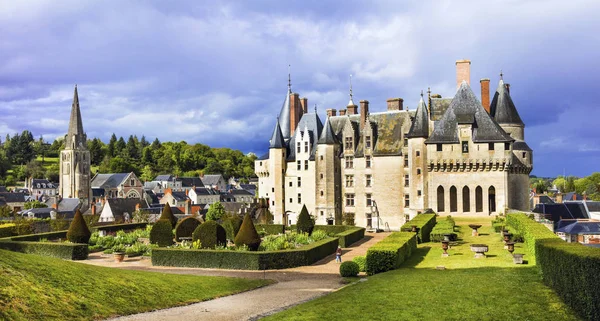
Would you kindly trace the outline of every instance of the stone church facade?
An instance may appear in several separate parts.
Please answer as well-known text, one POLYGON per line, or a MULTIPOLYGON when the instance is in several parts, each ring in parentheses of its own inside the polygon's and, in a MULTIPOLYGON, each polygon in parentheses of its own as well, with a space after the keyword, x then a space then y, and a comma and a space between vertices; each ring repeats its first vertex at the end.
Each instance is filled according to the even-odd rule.
POLYGON ((77 87, 75 85, 74 94, 68 132, 65 138, 65 148, 61 151, 60 158, 59 193, 63 198, 79 198, 81 202, 81 209, 84 211, 90 208, 92 193, 90 181, 90 169, 91 164, 90 153, 87 147, 87 137, 83 129, 77 87))
POLYGON ((481 101, 476 97, 470 86, 470 60, 456 61, 457 91, 454 97, 444 98, 429 93, 419 101, 416 110, 404 109, 402 98, 388 99, 386 111, 370 113, 368 100, 360 100, 360 108, 354 103, 351 88, 349 104, 337 114, 336 109, 328 109, 324 123, 315 112, 308 112, 307 100, 292 92, 290 85, 270 140, 268 153, 255 161, 255 171, 259 179, 258 196, 267 200, 277 223, 294 224, 303 204, 315 218, 318 224, 338 224, 353 218, 357 226, 397 229, 407 220, 429 209, 442 214, 491 215, 502 213, 507 209, 528 210, 529 174, 532 169, 533 153, 524 140, 524 126, 510 95, 510 86, 501 79, 490 103, 489 79, 481 79, 481 101))

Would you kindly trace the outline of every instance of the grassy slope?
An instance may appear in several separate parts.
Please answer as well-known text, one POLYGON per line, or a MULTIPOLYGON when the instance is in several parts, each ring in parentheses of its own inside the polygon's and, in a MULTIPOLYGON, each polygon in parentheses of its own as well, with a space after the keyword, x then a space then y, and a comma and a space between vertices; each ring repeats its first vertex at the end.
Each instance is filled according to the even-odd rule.
POLYGON ((441 245, 429 243, 419 245, 418 251, 401 269, 369 277, 366 282, 359 282, 332 294, 322 297, 267 318, 264 320, 352 320, 358 318, 372 320, 533 320, 577 320, 573 313, 558 297, 552 290, 542 284, 540 275, 523 245, 518 243, 515 253, 526 253, 525 257, 530 262, 526 265, 515 265, 507 251, 503 249, 499 234, 492 233, 489 220, 476 220, 486 225, 480 230, 481 235, 476 238, 470 236, 470 229, 467 225, 473 222, 473 219, 458 219, 457 224, 461 225, 462 239, 449 250, 450 258, 441 258, 441 245), (489 246, 488 258, 475 260, 468 244, 483 243, 489 246), (445 266, 447 270, 439 271, 434 268, 441 265, 445 266))
POLYGON ((255 288, 270 283, 270 281, 168 274, 125 270, 92 266, 57 259, 0 250, 0 320, 84 320, 104 318, 117 315, 123 315, 198 302, 255 288))

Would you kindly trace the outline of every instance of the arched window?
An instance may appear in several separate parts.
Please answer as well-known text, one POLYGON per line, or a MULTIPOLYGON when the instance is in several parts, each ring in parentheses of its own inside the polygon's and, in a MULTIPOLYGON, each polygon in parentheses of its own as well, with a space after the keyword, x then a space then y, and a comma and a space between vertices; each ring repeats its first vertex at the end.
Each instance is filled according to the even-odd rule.
POLYGON ((470 212, 470 190, 468 186, 464 186, 462 192, 463 212, 470 212))
POLYGON ((455 186, 452 186, 450 189, 450 212, 457 212, 457 190, 455 186))
POLYGON ((477 186, 476 189, 476 212, 483 212, 483 201, 482 188, 479 186, 477 186))
POLYGON ((444 188, 441 186, 440 185, 437 189, 437 211, 439 212, 443 212, 445 211, 444 206, 444 188))
POLYGON ((496 199, 495 190, 494 186, 490 186, 488 190, 488 199, 489 211, 490 213, 495 212, 496 212, 496 199))

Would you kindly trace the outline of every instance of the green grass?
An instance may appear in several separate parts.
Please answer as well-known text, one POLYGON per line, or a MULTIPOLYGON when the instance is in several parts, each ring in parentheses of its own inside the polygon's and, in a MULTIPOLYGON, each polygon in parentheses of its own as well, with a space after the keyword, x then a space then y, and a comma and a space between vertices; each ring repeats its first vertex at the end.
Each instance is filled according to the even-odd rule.
POLYGON ((126 270, 93 266, 51 258, 0 250, 0 320, 80 320, 101 319, 118 315, 124 315, 193 303, 257 288, 272 283, 266 280, 180 275, 126 270))
POLYGON ((441 258, 441 243, 424 243, 419 245, 417 251, 400 269, 368 277, 365 282, 358 282, 331 294, 268 317, 263 320, 353 320, 359 318, 367 320, 570 320, 577 320, 576 316, 559 298, 551 289, 543 285, 539 271, 523 244, 518 244, 514 253, 524 253, 528 264, 515 266, 509 253, 504 249, 499 235, 491 231, 491 221, 487 219, 471 218, 465 219, 457 218, 459 241, 454 244, 449 251, 450 257, 441 258), (469 244, 482 243, 489 245, 488 257, 484 259, 474 259, 469 244), (484 224, 478 237, 472 237, 468 224, 473 223, 484 224), (444 266, 447 270, 436 270, 436 266, 444 266))

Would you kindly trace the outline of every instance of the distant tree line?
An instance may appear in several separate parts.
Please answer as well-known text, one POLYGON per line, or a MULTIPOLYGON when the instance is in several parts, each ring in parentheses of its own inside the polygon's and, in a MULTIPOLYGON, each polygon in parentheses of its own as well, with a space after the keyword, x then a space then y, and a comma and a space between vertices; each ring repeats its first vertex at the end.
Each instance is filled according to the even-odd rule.
MULTIPOLYGON (((104 143, 98 138, 88 139, 87 144, 90 153, 92 166, 94 170, 93 175, 97 172, 102 173, 134 172, 143 180, 152 180, 157 174, 172 174, 180 176, 198 176, 202 174, 222 174, 225 178, 234 177, 246 180, 254 175, 254 161, 257 157, 253 154, 245 155, 240 151, 227 148, 214 148, 201 144, 189 145, 186 141, 176 142, 161 142, 157 139, 150 142, 143 136, 139 138, 133 134, 126 140, 113 134, 108 143, 104 143)), ((21 134, 7 135, 0 148, 0 185, 13 186, 18 181, 24 181, 27 177, 40 178, 45 178, 58 183, 59 167, 57 160, 64 145, 64 138, 56 139, 52 144, 44 142, 42 136, 36 141, 30 131, 24 130, 21 134)))
POLYGON ((532 188, 535 188, 537 193, 551 192, 555 188, 562 193, 576 192, 577 194, 586 195, 588 200, 600 201, 600 172, 596 172, 588 176, 580 178, 573 176, 559 176, 554 179, 550 178, 531 178, 531 184, 532 188))

